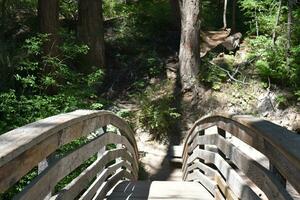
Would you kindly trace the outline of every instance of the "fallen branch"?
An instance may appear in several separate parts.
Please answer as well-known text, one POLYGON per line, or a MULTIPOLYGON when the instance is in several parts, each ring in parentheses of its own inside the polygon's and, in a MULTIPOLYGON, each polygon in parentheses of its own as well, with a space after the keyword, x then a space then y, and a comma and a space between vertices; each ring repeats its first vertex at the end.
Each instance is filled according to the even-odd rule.
POLYGON ((227 70, 222 68, 222 67, 219 66, 210 61, 208 62, 213 65, 214 66, 215 66, 221 70, 227 73, 227 74, 231 80, 242 84, 248 85, 251 83, 246 83, 244 78, 244 81, 241 81, 234 78, 234 76, 230 73, 231 72, 227 70))

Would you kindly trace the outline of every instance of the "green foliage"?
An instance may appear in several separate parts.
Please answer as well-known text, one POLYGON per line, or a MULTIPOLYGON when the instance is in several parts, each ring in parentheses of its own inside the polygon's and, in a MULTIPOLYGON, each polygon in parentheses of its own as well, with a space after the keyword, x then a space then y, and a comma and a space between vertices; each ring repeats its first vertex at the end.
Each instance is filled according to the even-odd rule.
POLYGON ((211 53, 209 53, 207 57, 203 59, 202 64, 200 67, 200 72, 201 70, 200 77, 200 81, 212 88, 213 90, 217 90, 217 91, 221 89, 222 83, 228 79, 228 76, 226 72, 219 68, 223 68, 226 70, 231 71, 233 63, 232 60, 231 56, 226 56, 220 65, 221 66, 217 66, 210 63, 210 61, 214 56, 215 58, 215 54, 211 53), (207 66, 204 69, 203 66, 207 66))
POLYGON ((78 7, 77 3, 79 2, 76 0, 61 0, 60 2, 59 0, 60 6, 60 15, 62 15, 65 19, 69 19, 76 20, 76 17, 78 13, 77 9, 78 7))
POLYGON ((23 190, 25 186, 29 184, 38 174, 38 170, 36 166, 34 169, 33 169, 28 173, 13 186, 15 187, 12 187, 9 189, 4 193, 0 193, 0 200, 8 200, 13 199, 14 196, 18 193, 23 190))
POLYGON ((277 45, 273 46, 271 39, 265 36, 260 36, 253 39, 249 40, 249 42, 251 49, 252 56, 259 56, 259 59, 255 62, 255 66, 260 76, 266 81, 270 78, 272 82, 277 83, 283 86, 290 86, 291 88, 295 88, 299 87, 299 81, 300 76, 298 64, 299 61, 298 56, 300 55, 297 47, 292 49, 291 57, 289 60, 289 67, 286 59, 285 39, 280 37, 277 42, 277 45))
POLYGON ((275 22, 275 18, 278 6, 277 7, 278 2, 276 3, 275 4, 273 0, 263 0, 265 1, 257 0, 241 0, 243 1, 239 1, 241 8, 245 15, 249 17, 250 19, 251 20, 244 22, 249 25, 250 29, 250 33, 255 33, 256 31, 256 24, 255 26, 256 21, 258 22, 259 32, 261 34, 271 34, 273 30, 275 22))
POLYGON ((102 69, 99 69, 95 71, 88 75, 86 79, 87 85, 91 87, 91 86, 95 86, 99 85, 97 86, 101 85, 104 77, 104 73, 102 69))
POLYGON ((160 140, 165 140, 168 132, 172 126, 176 123, 176 121, 180 116, 176 109, 172 105, 173 100, 174 102, 174 98, 172 95, 172 91, 171 84, 167 82, 163 82, 163 83, 156 85, 152 87, 149 87, 141 94, 138 97, 140 104, 140 110, 138 114, 138 120, 144 128, 146 128, 155 139, 160 140))
POLYGON ((287 104, 287 97, 284 95, 279 95, 277 96, 276 96, 275 100, 279 108, 282 108, 286 106, 287 104))
POLYGON ((80 79, 80 75, 75 73, 67 64, 72 61, 79 55, 87 53, 88 49, 87 45, 80 45, 76 43, 75 33, 71 31, 62 30, 60 36, 64 38, 63 42, 60 47, 59 47, 63 56, 56 57, 48 56, 49 55, 43 56, 42 46, 48 39, 48 34, 37 34, 37 35, 25 40, 25 43, 22 48, 26 51, 26 55, 22 58, 17 68, 17 72, 15 73, 15 77, 18 82, 20 82, 24 92, 39 93, 43 92, 49 88, 54 87, 63 90, 65 87, 65 83, 70 84, 75 83, 80 79), (44 73, 46 69, 49 73, 44 73))
POLYGON ((120 1, 110 0, 104 0, 103 3, 103 14, 106 19, 108 19, 120 16, 120 15, 122 16, 124 14, 124 10, 126 6, 124 2, 120 1))
POLYGON ((0 134, 14 128, 30 123, 39 119, 41 119, 64 112, 71 111, 81 107, 87 107, 78 97, 62 94, 55 95, 53 96, 41 95, 23 96, 25 95, 18 96, 14 90, 11 90, 8 92, 0 94, 0 134))

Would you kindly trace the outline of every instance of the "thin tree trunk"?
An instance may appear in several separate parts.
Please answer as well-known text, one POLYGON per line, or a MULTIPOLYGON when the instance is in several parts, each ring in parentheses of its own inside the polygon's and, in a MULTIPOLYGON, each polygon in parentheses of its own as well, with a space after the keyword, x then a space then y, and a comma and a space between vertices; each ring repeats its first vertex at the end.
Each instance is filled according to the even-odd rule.
POLYGON ((255 20, 256 32, 256 36, 259 36, 259 28, 257 14, 257 9, 255 6, 255 20))
POLYGON ((224 0, 223 16, 223 29, 226 29, 227 27, 226 12, 227 14, 227 0, 224 0))
POLYGON ((198 87, 198 78, 197 78, 199 70, 200 60, 200 0, 180 0, 181 18, 181 37, 179 57, 180 71, 180 75, 182 87, 183 92, 184 91, 192 90, 198 87))
POLYGON ((288 0, 288 16, 287 31, 287 50, 290 51, 291 45, 291 37, 292 27, 291 29, 292 23, 292 0, 288 0))
POLYGON ((104 36, 103 20, 102 9, 102 0, 79 0, 79 6, 78 11, 79 9, 78 26, 78 40, 87 45, 88 45, 89 49, 88 54, 82 57, 82 63, 80 63, 81 67, 79 67, 79 70, 86 73, 89 73, 93 71, 98 68, 105 68, 105 59, 104 36))
POLYGON ((57 56, 58 54, 58 39, 59 19, 59 0, 39 0, 38 3, 38 15, 40 31, 42 33, 48 34, 48 40, 45 42, 44 47, 44 54, 50 56, 57 56))
POLYGON ((290 69, 290 65, 291 49, 291 42, 292 26, 292 11, 293 7, 292 3, 293 4, 292 0, 288 0, 288 15, 287 32, 287 50, 286 54, 287 68, 290 69))
POLYGON ((272 37, 272 43, 274 47, 276 43, 276 30, 279 23, 280 16, 282 4, 282 0, 279 0, 279 5, 277 14, 276 18, 273 32, 272 37))

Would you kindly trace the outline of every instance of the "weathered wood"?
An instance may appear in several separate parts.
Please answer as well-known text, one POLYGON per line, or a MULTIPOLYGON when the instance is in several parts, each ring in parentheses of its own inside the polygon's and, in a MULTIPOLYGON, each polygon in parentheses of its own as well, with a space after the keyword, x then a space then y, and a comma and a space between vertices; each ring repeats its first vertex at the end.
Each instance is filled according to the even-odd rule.
POLYGON ((48 139, 41 142, 32 148, 24 152, 15 159, 12 160, 0 167, 0 192, 3 192, 15 183, 22 177, 28 173, 33 167, 38 165, 38 163, 48 156, 57 149, 59 141, 59 139, 57 135, 53 135, 48 138, 48 139))
POLYGON ((131 150, 128 140, 124 136, 120 136, 116 134, 111 133, 107 133, 102 135, 88 143, 65 156, 59 159, 50 166, 39 176, 30 183, 21 193, 16 196, 17 199, 42 199, 51 191, 52 191, 56 184, 63 178, 79 166, 85 161, 87 160, 93 155, 100 149, 105 146, 112 143, 123 143, 133 155, 133 147, 131 150))
POLYGON ((125 121, 112 113, 107 111, 99 111, 80 110, 65 114, 62 114, 44 119, 27 125, 11 131, 0 136, 0 179, 2 180, 0 183, 0 192, 3 192, 11 186, 40 162, 61 146, 70 142, 80 137, 85 136, 101 127, 111 124, 116 127, 119 128, 134 148, 134 156, 138 158, 138 152, 133 132, 125 121))
MULTIPOLYGON (((126 166, 126 162, 122 161, 120 161, 110 166, 101 172, 101 173, 91 185, 84 193, 79 199, 82 200, 88 200, 92 199, 95 194, 96 194, 98 190, 109 176, 114 174, 116 172, 114 171, 120 170, 122 166, 126 166)), ((119 180, 122 178, 121 176, 119 180)), ((121 170, 124 171, 126 170, 121 170)))
POLYGON ((198 170, 195 170, 191 173, 189 173, 186 179, 186 181, 193 181, 198 182, 204 186, 211 194, 215 195, 214 193, 216 188, 217 188, 216 184, 213 180, 206 176, 198 170))
POLYGON ((220 190, 217 188, 215 190, 215 200, 225 200, 225 199, 222 194, 220 190))
POLYGON ((106 195, 109 191, 114 186, 123 178, 125 178, 130 179, 132 175, 128 173, 128 172, 124 170, 120 170, 106 181, 98 190, 96 194, 93 199, 94 200, 103 200, 106 195))
POLYGON ((194 171, 196 169, 198 169, 204 172, 205 175, 209 177, 214 177, 217 172, 215 171, 217 170, 215 170, 210 167, 199 161, 194 161, 187 169, 185 174, 184 172, 183 180, 185 180, 189 172, 194 171))
MULTIPOLYGON (((216 144, 226 156, 229 159, 243 172, 260 188, 263 190, 270 199, 291 199, 286 191, 270 172, 254 160, 249 157, 231 144, 229 143, 221 137, 216 135, 215 136, 211 135, 212 136, 207 136, 200 144, 207 142, 208 138, 207 137, 211 137, 212 144, 216 144)), ((198 144, 200 140, 199 138, 198 144)))
MULTIPOLYGON (((276 178, 272 173, 257 162, 245 154, 238 148, 231 144, 222 137, 216 134, 212 135, 207 135, 199 137, 198 138, 195 143, 200 145, 207 144, 213 144, 217 146, 226 156, 230 160, 250 179, 267 195, 269 199, 292 199, 292 198, 285 189, 284 187, 276 178)), ((191 153, 193 150, 191 147, 189 150, 191 153)))
MULTIPOLYGON (((73 199, 78 196, 81 192, 83 190, 88 187, 93 178, 96 177, 98 172, 102 169, 109 163, 119 157, 123 158, 126 162, 127 159, 131 164, 132 162, 132 158, 125 149, 116 149, 114 150, 107 151, 102 155, 103 156, 98 158, 95 162, 86 169, 77 177, 70 183, 65 187, 62 190, 54 199, 65 200, 73 199)), ((137 179, 137 169, 133 169, 127 162, 126 167, 126 168, 132 172, 134 179, 137 179)), ((100 172, 98 178, 101 174, 100 172)))
POLYGON ((226 200, 228 199, 229 200, 238 200, 238 198, 236 196, 231 190, 227 184, 222 177, 218 174, 216 174, 215 177, 215 181, 218 186, 224 195, 226 200))
POLYGON ((209 162, 215 165, 221 173, 226 179, 226 181, 234 193, 240 198, 244 200, 251 199, 260 199, 252 190, 247 184, 231 166, 222 158, 219 154, 200 149, 196 149, 193 153, 188 160, 188 164, 189 163, 193 162, 194 159, 200 157, 200 158, 204 158, 209 162))
MULTIPOLYGON (((198 120, 189 132, 186 139, 185 148, 187 149, 192 139, 196 134, 195 129, 200 127, 200 130, 208 126, 214 125, 228 132, 242 140, 244 142, 253 147, 268 157, 268 158, 278 170, 293 186, 300 194, 300 185, 297 180, 300 180, 300 137, 292 132, 284 128, 267 121, 254 118, 249 116, 227 115, 217 115, 198 120)), ((184 157, 188 157, 185 149, 184 157)))

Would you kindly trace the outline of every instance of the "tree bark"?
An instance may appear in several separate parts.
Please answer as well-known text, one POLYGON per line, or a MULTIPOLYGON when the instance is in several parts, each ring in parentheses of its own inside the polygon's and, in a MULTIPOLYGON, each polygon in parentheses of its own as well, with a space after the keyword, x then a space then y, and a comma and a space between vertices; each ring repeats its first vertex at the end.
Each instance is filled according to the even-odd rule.
POLYGON ((44 50, 44 55, 53 56, 57 56, 58 54, 58 39, 59 19, 59 0, 39 0, 38 3, 38 15, 40 32, 43 33, 48 34, 48 40, 45 42, 43 50, 44 50))
POLYGON ((179 57, 180 71, 180 75, 182 87, 182 91, 192 90, 198 87, 198 77, 200 61, 200 0, 180 0, 181 18, 181 37, 179 57))
POLYGON ((79 70, 86 73, 90 73, 91 72, 98 68, 105 68, 105 58, 104 35, 103 21, 102 8, 102 0, 79 0, 79 4, 78 8, 79 12, 78 23, 78 40, 87 45, 88 45, 89 49, 88 54, 82 57, 80 65, 79 70))
POLYGON ((227 27, 226 12, 227 14, 227 0, 224 0, 223 16, 223 29, 225 30, 227 27))
POLYGON ((291 46, 291 40, 292 24, 292 4, 293 4, 292 0, 288 0, 288 16, 287 31, 287 50, 289 53, 291 46))

